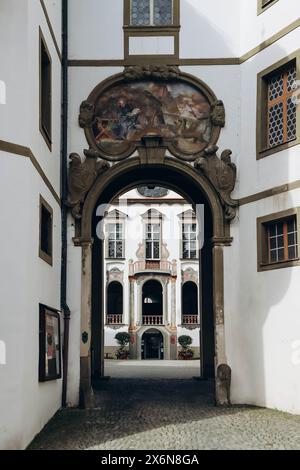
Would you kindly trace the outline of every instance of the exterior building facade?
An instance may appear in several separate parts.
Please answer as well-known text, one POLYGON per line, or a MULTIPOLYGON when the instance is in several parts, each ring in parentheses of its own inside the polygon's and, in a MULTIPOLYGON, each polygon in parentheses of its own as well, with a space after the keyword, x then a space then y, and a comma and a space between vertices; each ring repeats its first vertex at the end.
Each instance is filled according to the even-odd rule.
MULTIPOLYGON (((109 204, 122 194, 140 185, 157 185, 175 191, 192 205, 205 205, 205 242, 200 254, 201 270, 199 278, 203 371, 214 377, 222 364, 231 367, 231 401, 300 413, 299 335, 300 325, 298 288, 300 279, 298 243, 299 239, 300 175, 299 145, 300 131, 298 82, 299 78, 300 10, 299 0, 212 0, 208 2, 193 0, 156 1, 102 0, 0 0, 0 183, 2 202, 0 353, 0 448, 24 448, 62 405, 77 406, 81 395, 84 406, 92 406, 92 376, 103 375, 104 337, 110 328, 104 325, 106 271, 121 270, 121 264, 105 260, 105 247, 97 233, 97 218, 103 218, 102 204, 109 204), (69 161, 69 195, 64 182, 69 161)), ((124 266, 124 279, 138 302, 137 283, 145 269, 134 248, 131 263, 124 266)), ((172 295, 168 294, 168 318, 172 324, 172 295)), ((166 266, 170 289, 175 268, 166 266)), ((182 267, 177 266, 177 293, 182 279, 182 267)), ((138 333, 132 330, 132 345, 136 347, 138 333)), ((150 231, 149 243, 154 241, 155 231, 150 231)))
POLYGON ((179 195, 163 188, 151 188, 143 187, 127 193, 120 198, 116 206, 112 205, 105 219, 105 253, 106 259, 104 265, 106 279, 105 300, 105 357, 115 358, 118 346, 115 337, 117 331, 131 332, 130 359, 171 359, 175 361, 178 357, 177 338, 184 334, 190 336, 193 341, 191 347, 194 352, 194 358, 199 357, 200 351, 199 344, 200 306, 199 277, 198 236, 196 215, 189 204, 179 195))

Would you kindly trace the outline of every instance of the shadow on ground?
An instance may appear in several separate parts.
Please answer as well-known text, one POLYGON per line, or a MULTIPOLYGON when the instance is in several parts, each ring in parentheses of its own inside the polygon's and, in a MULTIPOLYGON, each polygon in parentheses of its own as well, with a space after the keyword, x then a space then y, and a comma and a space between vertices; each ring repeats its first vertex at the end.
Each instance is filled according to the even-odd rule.
POLYGON ((136 380, 112 379, 95 384, 95 392, 97 407, 92 410, 66 409, 58 413, 31 445, 30 450, 44 449, 55 450, 87 449, 98 450, 121 450, 132 449, 155 450, 238 449, 300 449, 300 417, 269 410, 244 406, 235 406, 228 408, 218 408, 214 406, 213 391, 213 382, 206 382, 190 380, 136 380))

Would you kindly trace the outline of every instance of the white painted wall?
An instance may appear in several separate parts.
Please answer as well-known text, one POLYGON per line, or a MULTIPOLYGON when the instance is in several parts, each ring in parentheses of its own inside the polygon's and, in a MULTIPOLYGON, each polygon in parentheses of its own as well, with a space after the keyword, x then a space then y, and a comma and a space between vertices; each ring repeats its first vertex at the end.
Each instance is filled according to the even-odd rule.
MULTIPOLYGON (((61 406, 61 380, 42 384, 38 380, 39 344, 39 302, 60 309, 61 216, 60 207, 29 158, 14 155, 0 151, 0 196, 2 201, 0 242, 1 246, 0 283, 0 339, 6 343, 6 365, 0 365, 1 398, 0 403, 0 449, 24 449, 61 406), (53 207, 53 268, 38 257, 39 242, 39 203, 40 195, 53 207)), ((6 104, 0 104, 0 140, 30 147, 43 171, 59 195, 60 187, 60 66, 39 0, 2 0, 0 19, 0 80, 5 81, 7 92, 6 104), (53 153, 49 151, 39 131, 39 89, 38 85, 39 69, 39 26, 41 26, 52 58, 53 72, 53 153)), ((53 4, 52 14, 56 11, 53 4)), ((56 16, 58 23, 60 12, 56 16)))

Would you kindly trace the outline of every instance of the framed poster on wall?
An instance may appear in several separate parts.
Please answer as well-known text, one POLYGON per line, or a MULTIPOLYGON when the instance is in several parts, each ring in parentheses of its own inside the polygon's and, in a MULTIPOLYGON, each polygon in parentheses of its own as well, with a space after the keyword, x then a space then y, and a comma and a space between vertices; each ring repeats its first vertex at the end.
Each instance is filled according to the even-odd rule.
POLYGON ((39 381, 44 382, 53 380, 57 380, 61 378, 61 348, 60 325, 60 314, 58 311, 44 305, 40 305, 40 322, 39 357, 39 381))

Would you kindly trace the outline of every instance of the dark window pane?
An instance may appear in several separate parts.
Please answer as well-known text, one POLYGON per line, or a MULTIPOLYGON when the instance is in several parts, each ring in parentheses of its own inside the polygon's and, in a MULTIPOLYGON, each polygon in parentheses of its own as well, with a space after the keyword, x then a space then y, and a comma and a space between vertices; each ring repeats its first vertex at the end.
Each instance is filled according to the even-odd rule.
POLYGON ((270 261, 272 262, 276 262, 278 260, 277 256, 277 252, 278 251, 274 250, 270 252, 270 261))
POLYGON ((154 259, 158 259, 160 254, 159 252, 160 252, 159 248, 159 244, 158 242, 154 242, 153 252, 154 250, 153 257, 154 259))
POLYGON ((277 233, 276 228, 276 224, 270 224, 269 227, 269 234, 271 237, 276 236, 277 233))
POLYGON ((146 244, 146 258, 148 259, 152 258, 152 251, 151 253, 152 249, 151 251, 152 244, 148 242, 146 244))
POLYGON ((277 237, 277 244, 278 248, 284 247, 284 239, 283 235, 281 235, 277 237))
POLYGON ((278 250, 278 261, 283 261, 284 259, 284 249, 282 248, 278 250))
POLYGON ((296 247, 289 247, 288 250, 288 255, 289 259, 295 259, 296 257, 296 247))
POLYGON ((288 234, 288 246, 293 245, 297 244, 296 243, 296 235, 295 233, 292 233, 288 234))
POLYGON ((108 254, 110 258, 114 258, 115 256, 115 246, 114 242, 109 242, 108 253, 108 254))
POLYGON ((270 239, 270 249, 274 249, 277 248, 277 238, 275 237, 271 238, 270 239))

